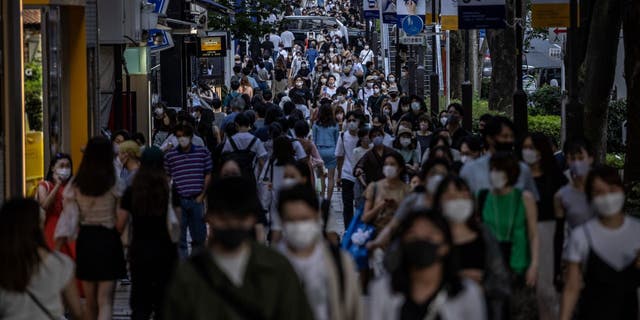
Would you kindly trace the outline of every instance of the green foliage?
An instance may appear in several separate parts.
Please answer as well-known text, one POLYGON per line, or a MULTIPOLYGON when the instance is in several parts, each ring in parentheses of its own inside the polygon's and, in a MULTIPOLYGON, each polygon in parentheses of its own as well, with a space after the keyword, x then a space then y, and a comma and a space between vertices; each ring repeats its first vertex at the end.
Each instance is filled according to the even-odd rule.
POLYGON ((237 1, 228 1, 228 7, 235 13, 230 15, 214 12, 209 15, 209 27, 214 30, 226 30, 230 32, 236 40, 247 40, 252 37, 260 38, 271 31, 276 26, 261 22, 266 20, 271 13, 283 12, 284 2, 277 0, 242 0, 238 6, 237 1))
POLYGON ((561 101, 562 97, 561 88, 545 85, 540 88, 530 96, 530 100, 534 106, 529 107, 529 115, 561 115, 561 101))
POLYGON ((614 153, 607 153, 605 162, 607 166, 608 165, 617 169, 623 169, 624 167, 625 156, 624 154, 614 153))
POLYGON ((43 127, 43 109, 42 86, 42 62, 34 61, 25 65, 25 80, 24 85, 25 109, 29 123, 30 129, 34 131, 42 131, 43 127))
POLYGON ((480 98, 484 99, 488 99, 491 86, 491 79, 489 78, 482 78, 481 83, 481 87, 480 98))
POLYGON ((529 132, 540 132, 557 141, 560 141, 561 131, 561 120, 560 116, 550 115, 541 115, 537 116, 528 116, 528 126, 529 132))
POLYGON ((636 216, 640 216, 640 182, 635 181, 631 183, 627 188, 626 197, 626 203, 625 210, 629 213, 636 216))
POLYGON ((608 152, 622 153, 626 152, 625 147, 622 143, 622 126, 627 117, 627 108, 625 100, 619 100, 617 101, 613 101, 609 103, 608 117, 607 122, 607 146, 608 152))

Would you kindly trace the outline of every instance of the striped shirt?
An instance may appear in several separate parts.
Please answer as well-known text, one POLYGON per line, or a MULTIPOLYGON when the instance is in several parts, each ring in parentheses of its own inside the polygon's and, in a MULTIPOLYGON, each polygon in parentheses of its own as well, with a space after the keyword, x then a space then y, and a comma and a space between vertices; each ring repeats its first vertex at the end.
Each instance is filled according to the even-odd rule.
POLYGON ((211 173, 212 169, 212 160, 209 151, 204 147, 192 145, 188 152, 183 152, 180 148, 176 148, 165 155, 165 169, 172 179, 179 195, 186 198, 199 196, 203 191, 204 184, 206 175, 211 173))

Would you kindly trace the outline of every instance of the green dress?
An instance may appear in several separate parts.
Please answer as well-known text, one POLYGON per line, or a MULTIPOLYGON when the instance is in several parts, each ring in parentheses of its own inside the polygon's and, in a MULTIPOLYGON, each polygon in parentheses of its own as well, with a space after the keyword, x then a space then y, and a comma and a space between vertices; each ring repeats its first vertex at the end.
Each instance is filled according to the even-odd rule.
POLYGON ((529 247, 527 232, 526 210, 522 198, 522 191, 518 189, 514 189, 506 195, 498 195, 488 192, 482 211, 482 217, 483 221, 499 242, 512 271, 518 274, 524 273, 528 267, 530 262, 529 247))

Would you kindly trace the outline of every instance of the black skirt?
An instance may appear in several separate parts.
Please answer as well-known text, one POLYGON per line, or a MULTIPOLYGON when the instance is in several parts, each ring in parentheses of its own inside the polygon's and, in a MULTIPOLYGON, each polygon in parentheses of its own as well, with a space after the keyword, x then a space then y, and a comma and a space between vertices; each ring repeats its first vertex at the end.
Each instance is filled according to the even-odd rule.
POLYGON ((126 277, 126 266, 124 256, 123 248, 119 233, 115 229, 111 229, 101 226, 81 226, 76 243, 76 250, 77 254, 76 269, 77 278, 86 281, 107 281, 121 279, 126 277))

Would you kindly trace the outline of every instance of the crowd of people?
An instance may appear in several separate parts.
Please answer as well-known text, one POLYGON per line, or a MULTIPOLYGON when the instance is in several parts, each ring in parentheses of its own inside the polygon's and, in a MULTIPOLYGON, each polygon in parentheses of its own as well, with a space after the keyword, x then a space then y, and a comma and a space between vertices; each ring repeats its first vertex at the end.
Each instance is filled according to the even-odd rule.
MULTIPOLYGON (((63 154, 54 154, 46 179, 39 184, 35 199, 10 199, 0 212, 0 319, 112 319, 115 281, 131 281, 131 319, 575 319, 637 319, 640 272, 640 222, 624 212, 625 192, 617 170, 594 163, 592 146, 580 137, 566 142, 563 149, 543 133, 518 134, 509 118, 486 114, 478 119, 475 133, 465 130, 463 106, 453 102, 434 118, 422 97, 408 94, 401 80, 406 77, 377 71, 369 45, 348 44, 347 36, 337 29, 321 31, 301 44, 286 32, 266 35, 255 55, 237 58, 230 89, 221 99, 214 96, 177 112, 160 102, 154 106, 153 137, 119 131, 108 137, 93 137, 84 148, 82 160, 63 154)), ((316 8, 305 8, 303 13, 339 12, 347 2, 319 1, 316 8)))

